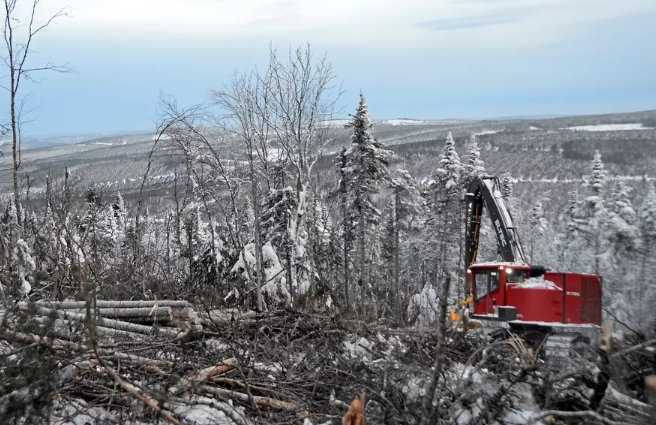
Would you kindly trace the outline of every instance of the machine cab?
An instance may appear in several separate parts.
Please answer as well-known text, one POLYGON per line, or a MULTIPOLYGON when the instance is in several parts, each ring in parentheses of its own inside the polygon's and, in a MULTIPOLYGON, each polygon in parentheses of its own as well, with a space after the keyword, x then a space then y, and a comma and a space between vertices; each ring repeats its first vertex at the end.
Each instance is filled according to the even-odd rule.
POLYGON ((490 264, 480 264, 472 265, 467 271, 468 278, 471 279, 471 285, 474 308, 474 314, 479 315, 492 315, 496 313, 496 307, 506 305, 506 285, 509 283, 521 283, 532 275, 530 266, 522 264, 502 263, 492 263, 490 264))

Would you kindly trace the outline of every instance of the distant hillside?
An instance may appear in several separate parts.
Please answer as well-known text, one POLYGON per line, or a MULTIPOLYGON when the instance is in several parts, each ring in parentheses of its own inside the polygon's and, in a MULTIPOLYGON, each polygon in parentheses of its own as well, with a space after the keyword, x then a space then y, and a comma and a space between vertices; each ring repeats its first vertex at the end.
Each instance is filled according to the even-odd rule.
MULTIPOLYGON (((545 207, 554 213, 558 213, 568 190, 588 172, 589 163, 595 150, 599 150, 610 173, 628 179, 636 189, 633 194, 637 201, 642 198, 643 176, 656 177, 656 111, 541 119, 462 120, 426 121, 405 118, 375 121, 374 135, 398 155, 392 166, 406 168, 420 181, 429 181, 447 133, 451 131, 456 141, 458 152, 464 161, 467 141, 474 133, 481 147, 481 156, 489 173, 499 175, 508 172, 517 179, 516 192, 523 206, 528 206, 541 194, 548 191, 552 201, 545 207)), ((98 136, 80 141, 72 139, 57 139, 68 143, 59 146, 24 149, 22 172, 30 174, 32 198, 45 191, 45 175, 61 176, 67 166, 73 182, 81 188, 94 184, 99 190, 109 193, 120 191, 128 200, 141 183, 153 141, 153 134, 121 134, 98 136)), ((321 186, 327 190, 336 183, 335 156, 341 147, 348 143, 349 129, 343 127, 348 121, 330 121, 333 139, 318 164, 321 186)), ((181 160, 169 151, 159 149, 155 153, 148 183, 150 190, 159 193, 169 192, 175 171, 184 169, 181 160)), ((11 155, 4 155, 0 160, 0 192, 9 193, 11 186, 11 155)))

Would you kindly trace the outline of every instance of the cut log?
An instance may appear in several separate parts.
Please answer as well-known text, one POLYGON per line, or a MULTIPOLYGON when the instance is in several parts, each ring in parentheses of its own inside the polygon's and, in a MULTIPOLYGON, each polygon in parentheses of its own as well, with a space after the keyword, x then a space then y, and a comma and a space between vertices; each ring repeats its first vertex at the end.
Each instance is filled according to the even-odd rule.
MULTIPOLYGON (((190 306, 188 302, 183 300, 170 300, 148 301, 124 301, 102 300, 98 300, 93 303, 96 308, 151 308, 156 305, 160 307, 189 308, 190 306)), ((42 300, 32 303, 41 306, 46 306, 59 309, 86 309, 86 302, 82 301, 64 301, 62 302, 42 300)), ((28 305, 25 302, 21 302, 22 305, 28 305)))
POLYGON ((53 339, 33 334, 27 334, 6 329, 1 333, 5 336, 18 341, 41 344, 55 349, 60 348, 65 348, 76 351, 86 351, 89 349, 86 345, 69 341, 58 339, 53 339))
POLYGON ((257 312, 251 311, 241 313, 234 311, 227 311, 213 310, 209 315, 206 313, 200 313, 198 316, 202 324, 206 326, 224 324, 228 324, 234 322, 253 320, 257 317, 257 312))
MULTIPOLYGON (((112 318, 166 318, 172 321, 173 317, 173 311, 171 307, 160 307, 158 308, 147 307, 143 308, 100 308, 96 311, 101 317, 112 318)), ((86 309, 66 309, 69 311, 80 314, 86 314, 86 309)))
MULTIPOLYGON (((99 318, 95 321, 97 326, 121 330, 136 333, 148 335, 156 334, 156 328, 112 319, 99 318)), ((86 320, 86 314, 75 313, 67 310, 54 310, 44 307, 38 307, 37 310, 40 314, 52 315, 53 313, 62 318, 74 319, 80 321, 86 320)), ((174 338, 182 332, 180 329, 165 328, 157 328, 157 333, 174 338)))

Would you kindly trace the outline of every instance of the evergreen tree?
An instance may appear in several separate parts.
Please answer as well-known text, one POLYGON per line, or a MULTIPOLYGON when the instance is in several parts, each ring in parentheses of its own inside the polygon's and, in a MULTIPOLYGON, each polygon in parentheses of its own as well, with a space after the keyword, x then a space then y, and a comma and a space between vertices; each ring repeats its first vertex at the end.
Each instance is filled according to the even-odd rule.
POLYGON ((593 157, 591 168, 591 174, 588 179, 588 184, 592 189, 593 194, 600 197, 606 181, 606 171, 603 164, 599 151, 597 149, 593 157))
MULTIPOLYGON (((440 154, 437 168, 434 174, 434 182, 430 185, 431 195, 430 212, 427 221, 427 251, 433 253, 427 260, 434 266, 430 271, 432 276, 427 280, 420 293, 414 296, 408 308, 409 316, 429 318, 434 317, 421 310, 427 308, 436 308, 438 300, 434 295, 438 293, 439 284, 447 268, 454 271, 459 267, 462 231, 462 219, 461 210, 463 193, 461 181, 462 167, 451 132, 448 132, 445 145, 440 154)), ((449 297, 449 304, 453 305, 457 301, 459 285, 452 285, 449 297)))
POLYGON ((602 257, 604 261, 604 265, 610 276, 615 276, 610 281, 609 289, 611 294, 615 292, 627 294, 630 292, 630 286, 634 281, 632 266, 634 256, 640 245, 640 231, 637 224, 637 215, 629 198, 629 188, 619 179, 614 186, 607 208, 608 216, 604 226, 606 251, 602 257))
POLYGON ((474 178, 488 176, 484 166, 484 162, 480 158, 480 149, 477 143, 475 135, 472 135, 470 141, 468 148, 467 160, 463 166, 463 173, 462 180, 465 191, 474 178))
POLYGON ((18 217, 14 202, 7 200, 4 215, 0 223, 0 251, 2 255, 0 266, 0 270, 6 270, 9 275, 9 281, 11 285, 8 289, 9 294, 19 297, 25 296, 31 292, 33 279, 32 276, 36 269, 36 265, 29 245, 23 237, 22 227, 19 223, 18 217))
MULTIPOLYGON (((288 227, 292 211, 295 211, 296 205, 295 192, 290 186, 280 188, 271 188, 265 200, 265 204, 262 210, 261 227, 263 234, 262 239, 264 243, 269 242, 280 258, 282 258, 286 273, 286 282, 291 285, 293 281, 291 278, 292 267, 296 267, 292 259, 292 242, 289 238, 289 231, 288 227)), ((295 299, 297 289, 290 286, 288 289, 292 298, 295 299)))
POLYGON ((373 196, 379 192, 379 187, 389 180, 388 164, 393 155, 391 151, 384 149, 382 144, 374 138, 371 131, 373 126, 364 97, 361 94, 359 105, 351 123, 351 145, 346 154, 346 165, 342 171, 348 186, 348 209, 352 214, 357 224, 358 260, 358 284, 361 290, 361 298, 360 302, 363 312, 365 311, 365 294, 372 284, 366 280, 366 249, 368 237, 371 233, 372 226, 376 225, 380 216, 380 212, 374 203, 373 196))
POLYGON ((656 252, 656 193, 653 182, 649 182, 648 193, 644 200, 639 214, 640 232, 642 243, 642 248, 640 262, 640 271, 637 297, 640 300, 641 310, 653 317, 653 312, 656 311, 656 260, 655 256, 656 252))
POLYGON ((354 213, 350 208, 350 203, 349 191, 351 184, 349 180, 350 174, 348 167, 349 161, 347 148, 343 147, 340 151, 337 160, 337 165, 340 177, 338 184, 337 195, 339 199, 342 221, 341 225, 342 249, 343 291, 346 309, 350 308, 349 292, 350 274, 350 264, 349 259, 354 239, 354 213))
POLYGON ((582 215, 579 221, 578 231, 583 237, 587 244, 588 252, 594 266, 593 272, 597 274, 601 272, 600 263, 600 257, 604 250, 604 242, 602 233, 608 219, 603 196, 606 178, 606 175, 600 153, 596 150, 591 165, 591 175, 588 177, 586 185, 591 188, 592 193, 583 200, 582 215))
POLYGON ((384 258, 388 260, 388 277, 391 283, 388 293, 391 294, 394 311, 397 316, 400 312, 400 304, 402 296, 400 291, 401 257, 401 240, 408 238, 414 227, 417 216, 421 215, 422 209, 422 200, 416 183, 407 170, 398 169, 391 181, 392 198, 387 210, 388 216, 386 224, 384 247, 384 258), (400 237, 403 232, 404 238, 400 237))
POLYGON ((503 198, 507 200, 511 198, 512 194, 513 186, 510 173, 504 173, 500 179, 501 191, 503 198))
POLYGON ((557 237, 556 243, 558 267, 564 271, 578 271, 583 270, 579 266, 579 250, 581 247, 577 245, 581 240, 578 230, 578 222, 580 218, 578 191, 576 185, 568 194, 568 204, 559 226, 560 231, 557 237))
POLYGON ((551 244, 548 239, 551 235, 551 230, 549 222, 546 217, 543 207, 543 203, 548 200, 544 194, 535 204, 530 213, 528 223, 530 228, 528 233, 529 251, 529 257, 532 264, 548 265, 550 259, 549 257, 551 244))

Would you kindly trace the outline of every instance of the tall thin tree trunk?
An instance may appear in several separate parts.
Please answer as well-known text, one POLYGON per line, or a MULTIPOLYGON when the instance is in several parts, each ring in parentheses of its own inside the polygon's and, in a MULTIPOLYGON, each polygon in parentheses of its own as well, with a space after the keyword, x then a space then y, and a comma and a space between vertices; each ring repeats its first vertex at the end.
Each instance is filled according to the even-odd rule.
POLYGON ((346 200, 346 187, 344 181, 344 176, 342 173, 341 188, 340 186, 341 205, 343 217, 343 272, 344 280, 343 285, 345 300, 346 311, 350 311, 349 288, 349 261, 348 257, 351 232, 351 223, 349 219, 346 200))
POLYGON ((365 226, 363 214, 362 209, 358 207, 359 221, 359 227, 358 236, 359 242, 358 246, 359 274, 358 283, 361 289, 361 303, 360 301, 361 312, 363 319, 366 315, 366 304, 365 300, 366 298, 365 275, 365 226))
POLYGON ((10 107, 12 138, 12 151, 13 163, 12 172, 14 196, 14 200, 18 224, 20 227, 22 224, 22 215, 20 197, 20 191, 18 173, 20 162, 20 150, 18 132, 18 126, 16 108, 16 104, 15 69, 13 59, 13 49, 9 48, 10 77, 11 82, 10 97, 10 107))
POLYGON ((400 245, 399 223, 400 207, 400 195, 397 190, 395 196, 394 231, 394 292, 393 296, 394 300, 394 315, 398 318, 400 318, 400 302, 399 283, 400 255, 399 251, 400 245))
POLYGON ((255 237, 256 277, 255 281, 256 287, 256 303, 258 311, 263 311, 262 287, 264 283, 264 269, 262 248, 263 246, 262 241, 260 217, 261 216, 260 209, 259 192, 256 174, 254 167, 254 160, 252 154, 252 150, 249 153, 249 167, 251 182, 251 193, 254 218, 255 237))
POLYGON ((343 253, 343 259, 344 291, 345 301, 346 307, 346 311, 350 310, 349 289, 349 272, 348 249, 349 242, 348 229, 347 223, 345 218, 344 230, 343 253))
POLYGON ((424 397, 422 405, 422 415, 420 421, 420 425, 429 425, 434 411, 433 402, 437 386, 444 362, 445 354, 446 312, 447 314, 447 299, 451 282, 451 275, 450 270, 446 270, 444 274, 445 275, 439 306, 439 319, 437 341, 435 352, 435 358, 434 362, 433 373, 424 397))

